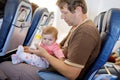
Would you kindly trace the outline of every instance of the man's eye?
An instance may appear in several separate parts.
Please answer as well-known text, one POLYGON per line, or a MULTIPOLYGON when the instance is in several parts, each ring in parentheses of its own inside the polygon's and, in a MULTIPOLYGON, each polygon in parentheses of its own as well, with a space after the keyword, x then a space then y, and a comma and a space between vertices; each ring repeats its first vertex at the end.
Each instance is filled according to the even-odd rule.
POLYGON ((46 38, 42 38, 45 40, 46 40, 46 38))
POLYGON ((67 12, 62 12, 62 14, 67 14, 67 12))
POLYGON ((52 41, 52 39, 49 39, 49 41, 52 41))

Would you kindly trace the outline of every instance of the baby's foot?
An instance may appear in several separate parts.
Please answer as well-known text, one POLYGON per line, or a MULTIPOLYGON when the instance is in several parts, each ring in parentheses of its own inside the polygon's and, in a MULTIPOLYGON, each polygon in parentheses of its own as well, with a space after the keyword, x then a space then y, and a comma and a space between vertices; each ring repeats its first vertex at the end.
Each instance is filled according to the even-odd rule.
POLYGON ((19 55, 15 54, 13 54, 11 55, 12 63, 14 64, 18 64, 23 61, 22 60, 22 59, 17 56, 19 55))
POLYGON ((17 54, 19 55, 24 52, 24 47, 21 45, 19 45, 16 53, 17 54))

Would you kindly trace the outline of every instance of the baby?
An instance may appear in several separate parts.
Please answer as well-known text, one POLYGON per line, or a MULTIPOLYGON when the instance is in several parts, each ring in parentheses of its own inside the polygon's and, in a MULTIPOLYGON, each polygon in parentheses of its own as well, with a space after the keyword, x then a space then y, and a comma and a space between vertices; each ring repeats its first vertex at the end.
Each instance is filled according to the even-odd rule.
MULTIPOLYGON (((58 44, 56 43, 58 32, 56 28, 51 26, 48 26, 44 28, 42 34, 41 42, 40 46, 44 48, 44 50, 45 48, 47 52, 48 50, 48 53, 56 57, 57 58, 61 59, 59 60, 64 60, 64 58, 65 58, 63 53, 58 44)), ((17 52, 11 56, 12 58, 12 62, 13 64, 17 64, 21 62, 25 62, 25 63, 33 65, 38 67, 47 68, 49 67, 49 64, 45 58, 41 57, 38 56, 33 53, 33 54, 29 52, 29 48, 27 53, 26 51, 25 53, 24 49, 26 48, 20 45, 18 48, 17 52)))

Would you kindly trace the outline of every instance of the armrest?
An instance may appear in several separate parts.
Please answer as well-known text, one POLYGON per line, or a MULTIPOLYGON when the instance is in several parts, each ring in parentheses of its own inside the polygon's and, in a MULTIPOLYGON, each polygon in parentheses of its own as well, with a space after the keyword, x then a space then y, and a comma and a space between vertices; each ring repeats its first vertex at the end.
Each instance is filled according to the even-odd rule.
MULTIPOLYGON (((112 75, 112 74, 109 69, 112 68, 113 68, 115 72, 118 79, 119 80, 120 78, 119 74, 120 76, 120 66, 113 63, 108 64, 110 63, 106 64, 108 65, 104 65, 104 67, 106 71, 108 74, 108 75, 112 75)), ((114 74, 113 73, 113 75, 114 75, 114 74)))
POLYGON ((113 68, 119 75, 120 73, 119 69, 120 71, 120 66, 118 64, 112 63, 106 63, 104 66, 106 71, 107 71, 108 74, 110 74, 110 72, 108 68, 108 67, 113 68))
POLYGON ((117 65, 113 65, 113 67, 118 74, 120 75, 120 66, 117 65))
POLYGON ((112 75, 107 67, 107 66, 104 65, 104 67, 106 71, 109 75, 112 75))
MULTIPOLYGON (((17 49, 13 50, 9 52, 7 52, 7 54, 3 56, 0 56, 0 63, 6 61, 11 61, 11 55, 16 53, 17 50, 15 50, 17 49)), ((0 80, 1 80, 1 79, 0 78, 0 80)))

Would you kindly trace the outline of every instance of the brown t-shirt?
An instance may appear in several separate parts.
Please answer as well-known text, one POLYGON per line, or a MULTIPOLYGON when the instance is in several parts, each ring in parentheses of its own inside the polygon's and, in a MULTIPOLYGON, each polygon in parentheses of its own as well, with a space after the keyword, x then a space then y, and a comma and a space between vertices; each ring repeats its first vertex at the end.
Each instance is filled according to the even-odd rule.
MULTIPOLYGON (((70 64, 70 65, 78 67, 83 68, 80 74, 79 79, 83 79, 82 77, 85 73, 88 68, 90 67, 95 60, 99 53, 100 48, 101 44, 101 41, 99 33, 96 27, 91 20, 87 20, 87 21, 78 27, 77 28, 71 35, 69 39, 68 44, 67 46, 63 48, 63 51, 67 59, 65 62, 68 64, 70 64)), ((61 46, 64 46, 64 44, 67 39, 67 37, 61 42, 61 46)))

